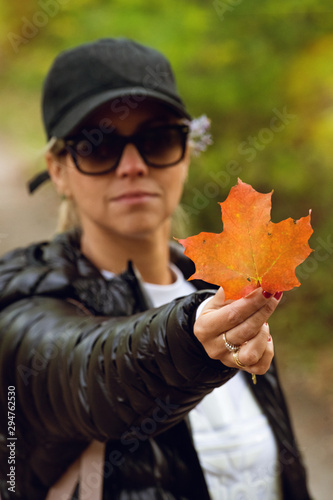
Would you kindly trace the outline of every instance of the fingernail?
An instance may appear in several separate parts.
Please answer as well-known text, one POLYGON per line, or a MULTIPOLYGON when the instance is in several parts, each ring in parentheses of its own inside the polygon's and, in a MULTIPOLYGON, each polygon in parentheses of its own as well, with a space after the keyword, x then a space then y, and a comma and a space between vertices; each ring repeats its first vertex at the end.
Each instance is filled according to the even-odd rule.
POLYGON ((262 293, 265 298, 269 299, 272 295, 273 294, 266 291, 263 291, 262 293))
POLYGON ((282 292, 277 292, 274 294, 274 298, 277 300, 279 300, 281 297, 283 292, 281 291, 282 292))
POLYGON ((269 335, 267 341, 268 342, 272 342, 272 338, 271 335, 269 335))

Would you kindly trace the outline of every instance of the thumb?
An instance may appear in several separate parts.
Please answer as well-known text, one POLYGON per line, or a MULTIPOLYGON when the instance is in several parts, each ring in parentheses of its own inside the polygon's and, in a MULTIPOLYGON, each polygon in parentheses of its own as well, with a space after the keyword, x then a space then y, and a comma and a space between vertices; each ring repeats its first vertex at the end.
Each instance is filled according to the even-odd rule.
POLYGON ((222 287, 220 287, 217 291, 215 295, 208 301, 202 311, 202 315, 203 314, 210 311, 220 309, 224 304, 225 306, 225 295, 224 291, 222 287))

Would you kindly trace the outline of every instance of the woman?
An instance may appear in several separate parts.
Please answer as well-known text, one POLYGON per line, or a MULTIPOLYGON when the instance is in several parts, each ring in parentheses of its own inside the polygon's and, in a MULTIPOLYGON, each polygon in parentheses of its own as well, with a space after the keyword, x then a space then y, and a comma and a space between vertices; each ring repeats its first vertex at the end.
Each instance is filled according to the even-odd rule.
POLYGON ((208 284, 185 281, 194 269, 177 246, 169 244, 171 218, 179 203, 190 162, 189 134, 191 118, 178 94, 169 62, 158 52, 126 39, 103 39, 62 53, 54 62, 44 85, 43 118, 49 141, 46 159, 48 170, 31 183, 32 190, 50 176, 67 209, 67 217, 77 217, 79 228, 59 234, 53 241, 17 250, 5 256, 0 265, 0 331, 1 383, 1 448, 1 491, 3 499, 87 498, 120 499, 201 499, 239 498, 304 500, 308 498, 304 469, 297 449, 273 360, 273 344, 267 321, 280 302, 281 292, 273 296, 260 289, 237 301, 225 303, 222 288, 215 293, 208 284), (9 396, 15 398, 15 427, 10 423, 12 434, 8 435, 9 396), (252 375, 261 375, 254 386, 251 381, 252 375))

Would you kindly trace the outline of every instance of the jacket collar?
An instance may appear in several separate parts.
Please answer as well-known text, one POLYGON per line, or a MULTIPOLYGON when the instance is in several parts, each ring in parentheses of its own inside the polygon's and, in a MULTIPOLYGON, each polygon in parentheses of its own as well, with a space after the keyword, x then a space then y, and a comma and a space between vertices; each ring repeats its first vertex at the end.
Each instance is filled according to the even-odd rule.
MULTIPOLYGON (((134 269, 130 262, 126 271, 110 280, 105 280, 93 263, 82 254, 80 247, 81 232, 77 230, 59 234, 52 241, 31 245, 26 248, 16 250, 6 255, 0 262, 0 309, 18 300, 35 296, 43 296, 67 298, 78 300, 94 314, 109 315, 129 315, 147 309, 150 305, 134 269)), ((183 273, 186 279, 194 272, 194 265, 184 254, 181 246, 171 241, 170 248, 170 259, 183 273)), ((208 288, 203 282, 192 281, 197 288, 208 288)))

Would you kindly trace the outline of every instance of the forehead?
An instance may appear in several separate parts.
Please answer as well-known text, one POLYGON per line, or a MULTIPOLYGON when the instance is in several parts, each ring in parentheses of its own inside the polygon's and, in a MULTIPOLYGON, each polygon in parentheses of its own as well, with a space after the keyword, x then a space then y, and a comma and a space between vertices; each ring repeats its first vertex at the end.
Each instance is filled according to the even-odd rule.
POLYGON ((146 98, 138 102, 133 98, 129 98, 117 99, 107 102, 92 112, 80 125, 80 129, 84 128, 101 127, 99 128, 111 127, 120 132, 126 132, 130 133, 142 125, 157 122, 176 122, 180 120, 180 117, 168 107, 156 100, 146 98))

